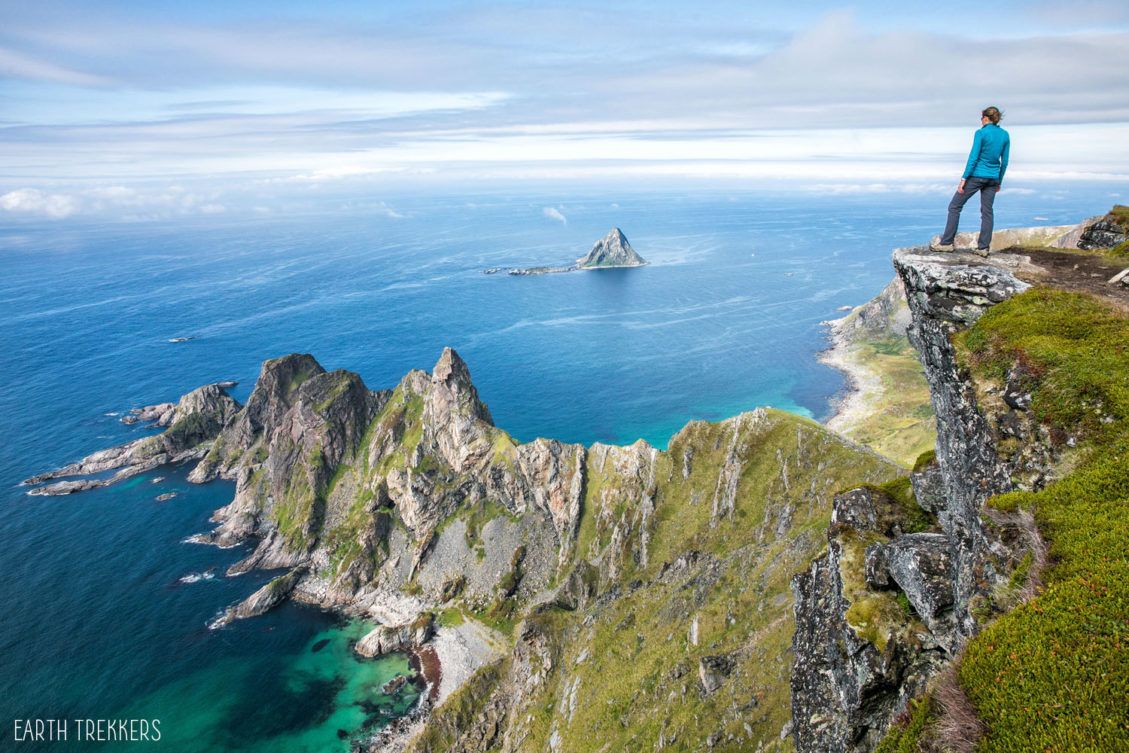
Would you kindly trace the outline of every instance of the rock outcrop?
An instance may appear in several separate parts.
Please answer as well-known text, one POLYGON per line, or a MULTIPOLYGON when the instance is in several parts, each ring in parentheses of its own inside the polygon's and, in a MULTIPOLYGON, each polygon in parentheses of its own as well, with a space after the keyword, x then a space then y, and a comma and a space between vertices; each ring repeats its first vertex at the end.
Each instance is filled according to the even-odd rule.
POLYGON ((580 270, 645 266, 647 262, 633 249, 620 229, 616 227, 594 245, 590 251, 571 265, 563 266, 540 266, 521 268, 512 268, 494 267, 483 270, 484 274, 491 275, 504 272, 511 276, 534 276, 572 272, 580 270))
POLYGON ((1115 247, 1125 243, 1129 238, 1129 208, 1122 206, 1115 206, 1113 210, 1106 215, 1093 218, 1081 224, 1071 239, 1075 241, 1073 247, 1085 250, 1091 250, 1115 247))
POLYGON ((288 573, 274 578, 240 603, 229 608, 219 617, 208 625, 210 629, 218 629, 235 620, 246 619, 264 614, 284 602, 294 590, 305 571, 305 567, 298 567, 288 573))
POLYGON ((206 450, 206 446, 239 411, 239 406, 219 384, 212 384, 197 389, 183 396, 171 411, 164 405, 142 409, 147 415, 154 416, 160 426, 169 427, 161 434, 141 438, 127 444, 94 453, 73 464, 25 480, 23 484, 36 486, 27 493, 34 495, 58 495, 107 486, 166 464, 183 462, 200 458, 206 450), (82 478, 104 473, 115 470, 111 476, 99 478, 82 478))
POLYGON ((619 228, 615 227, 605 236, 594 244, 591 250, 584 256, 577 260, 578 267, 582 269, 643 266, 647 263, 632 247, 623 233, 619 228))
MULTIPOLYGON (((1104 275, 1079 266, 1100 264, 1100 259, 1008 248, 985 259, 962 253, 932 253, 921 247, 897 250, 892 260, 913 317, 908 332, 924 366, 937 423, 936 457, 924 457, 910 477, 909 488, 859 488, 836 497, 826 553, 794 579, 796 628, 792 679, 793 737, 801 753, 863 753, 873 750, 892 720, 941 668, 947 666, 995 608, 995 598, 1009 588, 1009 578, 1032 547, 1040 546, 1018 515, 984 511, 987 498, 1017 488, 1038 489, 1053 479, 1061 450, 1070 445, 1068 438, 1054 441, 1032 416, 1030 386, 1037 377, 1017 361, 1001 385, 978 384, 953 345, 954 335, 971 326, 990 308, 1048 279, 1068 289, 1091 289, 1105 296, 1104 275)), ((1046 233, 1015 234, 1044 244, 1046 233)))
POLYGON ((428 642, 435 634, 434 614, 424 613, 411 622, 396 626, 379 626, 359 640, 354 648, 359 655, 369 658, 395 653, 402 653, 419 647, 428 642))

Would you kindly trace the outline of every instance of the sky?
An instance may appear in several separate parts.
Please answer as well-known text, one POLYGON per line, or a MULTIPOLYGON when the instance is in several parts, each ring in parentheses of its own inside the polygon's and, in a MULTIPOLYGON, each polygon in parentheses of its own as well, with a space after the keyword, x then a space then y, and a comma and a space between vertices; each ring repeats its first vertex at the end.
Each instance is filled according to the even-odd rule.
POLYGON ((139 217, 267 209, 279 195, 305 191, 361 191, 376 186, 476 186, 631 181, 647 185, 676 185, 684 181, 821 191, 937 190, 958 178, 983 106, 999 105, 1014 142, 1010 180, 1129 183, 1129 4, 1123 0, 1059 2, 692 2, 232 2, 72 2, 0 0, 0 220, 57 219, 105 214, 139 217))

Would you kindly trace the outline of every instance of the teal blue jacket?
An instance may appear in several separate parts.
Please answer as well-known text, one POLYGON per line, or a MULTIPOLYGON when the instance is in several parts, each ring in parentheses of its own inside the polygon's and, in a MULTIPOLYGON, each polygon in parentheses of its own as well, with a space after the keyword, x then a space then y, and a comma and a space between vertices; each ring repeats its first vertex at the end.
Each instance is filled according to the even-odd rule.
POLYGON ((970 154, 962 178, 967 179, 973 177, 988 178, 1002 182, 1008 165, 1010 138, 1008 132, 995 124, 983 125, 976 133, 970 154))

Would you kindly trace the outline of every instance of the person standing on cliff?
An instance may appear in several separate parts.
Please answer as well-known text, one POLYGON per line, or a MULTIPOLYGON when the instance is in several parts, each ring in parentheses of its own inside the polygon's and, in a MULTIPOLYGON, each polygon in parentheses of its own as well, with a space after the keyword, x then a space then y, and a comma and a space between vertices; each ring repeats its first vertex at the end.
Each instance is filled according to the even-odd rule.
POLYGON ((954 245, 960 213, 965 203, 976 193, 980 192, 981 216, 981 227, 977 243, 976 253, 986 257, 990 249, 994 220, 993 207, 995 196, 1001 189, 1002 181, 1008 165, 1010 146, 1010 135, 998 125, 1003 115, 997 107, 992 106, 984 109, 981 114, 981 127, 976 133, 962 178, 949 205, 946 227, 938 243, 931 245, 931 251, 955 251, 954 245))

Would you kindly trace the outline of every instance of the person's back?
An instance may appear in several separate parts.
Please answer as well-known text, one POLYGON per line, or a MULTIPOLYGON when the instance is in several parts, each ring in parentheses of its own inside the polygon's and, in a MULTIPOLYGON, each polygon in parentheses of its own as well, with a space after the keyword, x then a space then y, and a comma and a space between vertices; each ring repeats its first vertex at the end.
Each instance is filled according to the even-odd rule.
POLYGON ((1001 183, 1007 167, 1010 144, 1009 133, 997 124, 989 122, 978 131, 974 140, 980 145, 978 150, 975 143, 964 172, 964 178, 974 177, 987 178, 1001 183))

